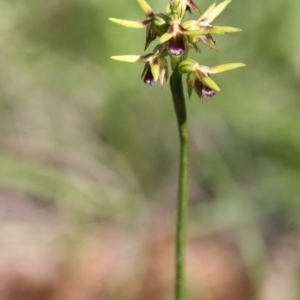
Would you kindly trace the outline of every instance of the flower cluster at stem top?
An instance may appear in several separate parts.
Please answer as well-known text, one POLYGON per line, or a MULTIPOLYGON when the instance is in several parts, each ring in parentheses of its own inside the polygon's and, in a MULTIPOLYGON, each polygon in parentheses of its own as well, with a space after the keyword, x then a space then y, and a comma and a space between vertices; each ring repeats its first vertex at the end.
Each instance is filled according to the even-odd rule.
POLYGON ((218 73, 244 66, 242 63, 234 63, 221 65, 213 67, 204 66, 193 60, 188 58, 189 51, 194 49, 195 51, 200 52, 199 43, 204 44, 211 48, 216 50, 216 43, 211 34, 217 34, 234 33, 240 31, 240 29, 227 26, 215 26, 210 23, 220 14, 232 0, 227 0, 217 5, 214 3, 196 20, 183 21, 187 11, 191 13, 193 10, 200 13, 200 10, 193 0, 171 0, 167 8, 166 13, 159 13, 155 14, 149 4, 144 0, 137 0, 146 17, 143 21, 131 21, 113 18, 110 18, 111 21, 120 25, 131 28, 142 28, 146 27, 146 35, 145 50, 158 36, 159 40, 159 44, 154 48, 153 52, 146 55, 134 55, 112 56, 111 58, 116 60, 128 62, 141 62, 145 64, 142 76, 144 83, 151 86, 157 82, 162 86, 169 76, 169 67, 166 57, 170 57, 172 71, 187 75, 188 93, 190 97, 193 89, 201 100, 204 98, 211 98, 214 94, 220 90, 216 83, 210 78, 210 74, 218 73))

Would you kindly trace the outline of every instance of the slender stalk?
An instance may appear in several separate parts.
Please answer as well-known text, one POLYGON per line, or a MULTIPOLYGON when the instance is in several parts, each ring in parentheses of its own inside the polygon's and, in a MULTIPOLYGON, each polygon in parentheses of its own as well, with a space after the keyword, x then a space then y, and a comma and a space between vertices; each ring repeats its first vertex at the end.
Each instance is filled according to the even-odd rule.
POLYGON ((180 160, 178 184, 177 222, 176 227, 176 275, 175 298, 177 300, 184 300, 185 280, 185 255, 186 233, 187 215, 188 193, 188 178, 189 156, 189 136, 185 101, 183 91, 181 74, 174 71, 170 79, 170 83, 174 107, 176 114, 179 132, 180 148, 180 160))

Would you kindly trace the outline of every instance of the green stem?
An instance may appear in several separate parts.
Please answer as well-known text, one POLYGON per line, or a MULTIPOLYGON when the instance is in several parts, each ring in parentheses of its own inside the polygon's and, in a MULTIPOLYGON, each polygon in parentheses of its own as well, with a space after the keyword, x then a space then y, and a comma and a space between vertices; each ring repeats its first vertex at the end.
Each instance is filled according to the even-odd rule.
POLYGON ((188 194, 188 177, 189 155, 189 136, 185 103, 182 84, 182 75, 174 71, 170 79, 171 91, 178 124, 180 144, 180 161, 178 185, 177 223, 176 228, 176 277, 175 300, 184 300, 185 278, 185 255, 186 233, 187 214, 188 194))

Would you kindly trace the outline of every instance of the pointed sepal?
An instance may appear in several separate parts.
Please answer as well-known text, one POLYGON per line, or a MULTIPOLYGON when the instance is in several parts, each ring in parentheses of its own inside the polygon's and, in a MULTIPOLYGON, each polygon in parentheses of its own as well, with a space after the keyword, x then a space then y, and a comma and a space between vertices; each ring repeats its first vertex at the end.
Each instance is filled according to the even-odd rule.
POLYGON ((152 17, 153 15, 153 11, 149 4, 144 0, 137 0, 137 1, 139 4, 144 13, 147 17, 152 17))
POLYGON ((147 62, 148 58, 147 56, 131 55, 121 55, 119 56, 111 56, 110 58, 114 60, 125 62, 135 63, 138 62, 143 62, 143 63, 147 62))
POLYGON ((246 66, 245 64, 241 63, 228 63, 230 64, 225 64, 213 67, 209 67, 207 71, 208 73, 212 74, 221 73, 226 71, 231 70, 242 67, 246 66))
POLYGON ((209 24, 222 12, 231 1, 232 0, 226 0, 219 4, 216 7, 214 3, 211 7, 210 5, 209 9, 198 19, 199 22, 209 24))
POLYGON ((206 29, 203 29, 203 33, 208 34, 223 34, 234 33, 242 31, 241 29, 233 27, 227 26, 212 26, 206 29))
POLYGON ((186 0, 186 10, 188 10, 191 14, 192 10, 198 11, 196 12, 200 12, 200 9, 199 8, 194 1, 195 0, 186 0))
POLYGON ((151 23, 151 19, 148 19, 140 21, 133 21, 120 19, 114 18, 109 18, 110 21, 119 25, 130 28, 144 28, 146 26, 151 23))

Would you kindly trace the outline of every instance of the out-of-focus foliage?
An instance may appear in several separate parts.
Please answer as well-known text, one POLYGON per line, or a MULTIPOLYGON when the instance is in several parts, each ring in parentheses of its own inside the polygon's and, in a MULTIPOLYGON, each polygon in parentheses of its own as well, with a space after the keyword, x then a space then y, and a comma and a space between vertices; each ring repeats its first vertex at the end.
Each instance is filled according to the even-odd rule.
MULTIPOLYGON (((0 185, 2 189, 16 190, 88 219, 101 218, 120 220, 128 225, 137 223, 141 212, 154 204, 172 218, 175 209, 178 145, 176 124, 168 85, 163 88, 145 86, 140 78, 143 66, 118 63, 109 59, 110 55, 129 54, 143 54, 145 31, 141 30, 132 31, 108 22, 108 17, 113 17, 138 20, 143 18, 136 1, 72 0, 51 0, 47 1, 27 0, 0 0, 0 185)), ((250 266, 260 265, 265 257, 266 242, 283 233, 299 229, 300 199, 300 49, 300 2, 296 0, 277 0, 262 2, 258 0, 234 0, 215 23, 228 24, 243 29, 240 35, 217 36, 218 52, 207 50, 193 56, 199 63, 210 66, 238 61, 246 63, 247 67, 228 74, 219 74, 217 79, 221 90, 208 104, 201 104, 195 95, 187 102, 192 140, 191 149, 191 207, 190 222, 201 228, 200 232, 217 232, 224 229, 235 230, 245 257, 250 266)), ((166 3, 160 0, 148 0, 155 11, 164 10, 166 3)), ((212 2, 196 0, 197 4, 203 12, 212 2)))

